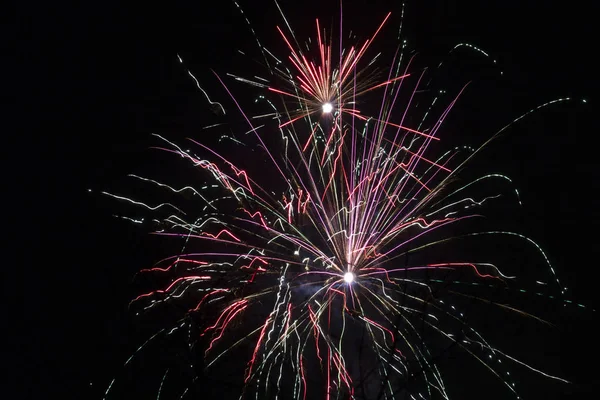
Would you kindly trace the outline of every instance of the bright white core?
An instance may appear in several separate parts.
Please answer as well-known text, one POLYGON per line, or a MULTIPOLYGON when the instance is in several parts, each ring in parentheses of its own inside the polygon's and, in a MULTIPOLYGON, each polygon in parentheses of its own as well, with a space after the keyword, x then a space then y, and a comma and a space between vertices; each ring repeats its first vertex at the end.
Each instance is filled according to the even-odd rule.
POLYGON ((323 113, 325 113, 327 114, 332 112, 333 111, 333 107, 331 103, 327 102, 328 103, 324 103, 322 107, 323 113))
POLYGON ((351 272, 346 272, 344 275, 344 281, 347 283, 352 283, 355 277, 353 273, 351 272))

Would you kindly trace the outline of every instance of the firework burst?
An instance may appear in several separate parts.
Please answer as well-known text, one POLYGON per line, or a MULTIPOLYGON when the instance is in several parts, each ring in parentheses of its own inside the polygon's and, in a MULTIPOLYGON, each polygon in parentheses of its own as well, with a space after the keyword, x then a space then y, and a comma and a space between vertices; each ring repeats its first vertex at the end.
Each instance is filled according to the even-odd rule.
MULTIPOLYGON (((187 317, 166 335, 195 324, 199 331, 188 330, 195 345, 201 347, 207 372, 234 357, 246 356, 239 378, 242 383, 241 398, 275 398, 283 393, 294 398, 395 398, 402 389, 415 398, 449 398, 442 370, 436 365, 435 350, 448 344, 456 345, 477 360, 516 395, 515 390, 496 360, 502 358, 521 363, 493 346, 467 320, 451 299, 482 296, 447 290, 449 282, 505 287, 512 278, 490 259, 442 259, 449 241, 493 235, 515 238, 537 250, 544 261, 547 257, 533 241, 516 233, 479 231, 456 235, 457 226, 481 216, 477 210, 498 197, 478 195, 477 186, 493 180, 511 181, 503 175, 489 174, 464 183, 457 174, 480 149, 464 147, 438 151, 443 123, 463 91, 459 91, 435 117, 436 96, 426 110, 415 106, 425 72, 409 72, 410 64, 398 53, 382 80, 368 70, 372 62, 365 61, 371 45, 391 18, 388 13, 364 43, 334 51, 332 40, 316 21, 317 36, 315 52, 302 53, 294 33, 276 28, 289 52, 288 62, 281 62, 269 53, 273 83, 258 82, 239 76, 234 78, 266 89, 260 100, 269 111, 259 117, 248 116, 225 81, 216 75, 248 126, 242 140, 231 137, 229 144, 243 146, 246 155, 262 165, 262 173, 252 174, 226 152, 219 152, 192 138, 193 152, 157 134, 164 145, 157 148, 188 162, 209 179, 207 184, 177 188, 139 175, 133 178, 185 197, 184 206, 171 202, 152 206, 117 194, 105 194, 153 211, 158 235, 178 237, 186 243, 181 253, 165 259, 141 273, 164 277, 164 287, 138 295, 131 304, 140 314, 168 302, 186 305, 187 317), (357 98, 374 105, 373 97, 379 106, 371 117, 359 109, 357 98), (268 145, 276 134, 282 140, 279 146, 268 145)), ((499 306, 528 316, 524 311, 504 305, 499 306)))

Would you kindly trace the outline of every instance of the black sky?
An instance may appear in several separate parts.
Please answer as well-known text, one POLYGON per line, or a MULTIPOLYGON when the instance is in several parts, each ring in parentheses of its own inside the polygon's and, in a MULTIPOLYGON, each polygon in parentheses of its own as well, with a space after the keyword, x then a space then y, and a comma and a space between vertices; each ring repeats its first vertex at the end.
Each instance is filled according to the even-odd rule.
MULTIPOLYGON (((206 114, 206 103, 178 63, 179 52, 201 80, 218 89, 209 69, 222 74, 242 71, 236 49, 257 49, 235 7, 226 0, 214 2, 170 2, 163 5, 98 3, 24 3, 9 13, 15 17, 5 25, 17 57, 5 77, 11 97, 6 97, 5 152, 4 210, 10 223, 3 241, 8 244, 3 276, 6 316, 2 325, 14 338, 5 342, 9 361, 3 362, 4 376, 13 377, 7 398, 98 398, 140 339, 127 313, 127 304, 137 292, 131 283, 134 273, 164 255, 159 242, 111 217, 120 206, 92 193, 126 185, 125 174, 146 168, 166 174, 174 166, 153 164, 147 152, 151 132, 182 137, 195 135, 206 114)), ((439 61, 456 43, 467 42, 483 48, 495 58, 504 75, 475 86, 455 114, 470 113, 470 131, 481 129, 481 140, 511 118, 540 103, 560 97, 587 99, 535 115, 498 143, 498 157, 490 159, 513 178, 521 193, 526 211, 519 219, 525 233, 537 239, 548 253, 573 300, 598 308, 598 200, 599 184, 597 124, 597 67, 593 36, 597 33, 592 5, 579 2, 538 5, 538 1, 411 1, 407 3, 405 35, 424 60, 439 61)), ((551 336, 555 342, 540 340, 548 354, 568 377, 582 384, 567 388, 557 386, 553 398, 587 398, 591 396, 598 356, 596 314, 567 310, 557 317, 559 334, 551 336)), ((389 11, 399 16, 397 1, 344 1, 345 25, 361 28, 364 34, 389 11)), ((302 32, 313 35, 314 17, 336 22, 338 5, 324 6, 319 1, 281 2, 291 21, 302 32)), ((281 22, 273 3, 240 1, 262 39, 286 55, 273 27, 281 22)), ((393 45, 395 41, 384 38, 379 46, 393 45)), ((519 383, 532 392, 525 379, 519 383)), ((466 51, 466 59, 477 58, 466 51)))

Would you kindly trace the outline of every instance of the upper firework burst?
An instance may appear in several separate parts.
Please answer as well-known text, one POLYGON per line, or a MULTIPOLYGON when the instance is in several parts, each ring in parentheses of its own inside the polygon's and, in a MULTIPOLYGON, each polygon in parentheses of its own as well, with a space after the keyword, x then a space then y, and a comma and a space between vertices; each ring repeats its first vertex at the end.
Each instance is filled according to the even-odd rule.
POLYGON ((334 111, 345 113, 363 118, 355 107, 356 99, 366 92, 384 86, 408 76, 406 75, 395 77, 384 82, 374 83, 372 78, 364 77, 366 70, 359 70, 359 63, 392 13, 388 13, 371 38, 359 48, 353 46, 341 52, 336 58, 339 62, 336 68, 333 67, 332 54, 332 43, 326 44, 318 20, 316 20, 317 37, 318 61, 306 57, 299 48, 293 46, 281 29, 277 28, 289 49, 291 53, 289 59, 296 74, 291 82, 295 92, 291 93, 278 88, 270 87, 268 90, 296 99, 302 108, 296 114, 298 115, 281 125, 284 126, 306 116, 317 113, 329 114, 334 111))

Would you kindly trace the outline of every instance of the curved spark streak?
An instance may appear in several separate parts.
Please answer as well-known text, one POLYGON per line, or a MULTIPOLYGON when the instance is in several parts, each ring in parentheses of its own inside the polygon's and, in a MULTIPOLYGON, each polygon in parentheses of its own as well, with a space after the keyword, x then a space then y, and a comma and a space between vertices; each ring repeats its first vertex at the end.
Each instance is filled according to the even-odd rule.
MULTIPOLYGON (((209 97, 206 91, 201 87, 199 82, 189 69, 186 69, 186 70, 188 74, 194 81, 196 83, 196 87, 203 93, 207 100, 211 105, 217 105, 225 116, 226 112, 221 103, 217 102, 213 102, 209 97)), ((177 54, 178 59, 181 64, 183 65, 184 63, 183 59, 177 54)))

